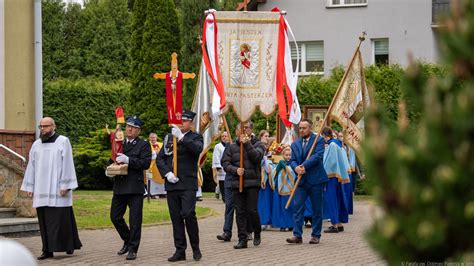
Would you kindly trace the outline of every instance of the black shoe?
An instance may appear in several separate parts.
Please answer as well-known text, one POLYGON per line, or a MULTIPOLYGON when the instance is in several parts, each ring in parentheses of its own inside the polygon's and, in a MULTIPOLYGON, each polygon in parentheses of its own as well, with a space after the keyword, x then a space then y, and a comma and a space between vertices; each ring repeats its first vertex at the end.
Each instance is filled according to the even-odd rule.
POLYGON ((343 232, 344 231, 344 227, 342 226, 338 226, 337 228, 339 232, 343 232))
POLYGON ((261 236, 256 234, 255 235, 253 241, 253 245, 255 246, 259 246, 261 242, 261 236))
POLYGON ((193 258, 195 261, 199 261, 202 257, 202 252, 201 254, 200 250, 195 250, 197 251, 193 251, 193 258))
POLYGON ((305 223, 305 228, 311 228, 312 226, 310 222, 306 222, 308 223, 305 223))
POLYGON ((122 255, 128 252, 128 246, 124 244, 122 248, 117 252, 118 255, 122 255))
POLYGON ((203 201, 202 197, 196 197, 196 201, 203 201))
POLYGON ((253 240, 252 235, 252 233, 248 233, 247 239, 248 241, 253 240))
POLYGON ((293 236, 294 237, 288 238, 287 237, 286 242, 292 244, 302 244, 302 239, 301 237, 297 237, 293 236))
POLYGON ((133 251, 129 251, 127 255, 126 260, 135 260, 137 257, 137 253, 136 253, 133 251))
POLYGON ((218 235, 216 236, 218 240, 219 240, 226 242, 230 242, 231 238, 231 237, 228 233, 224 233, 220 235, 218 235))
POLYGON ((68 250, 67 249, 66 254, 71 255, 74 253, 74 250, 68 250))
POLYGON ((40 260, 44 260, 45 259, 54 257, 53 252, 44 252, 36 259, 40 260))
POLYGON ((171 262, 183 261, 187 259, 186 258, 185 254, 180 255, 180 254, 175 253, 174 255, 173 253, 173 256, 168 258, 168 261, 171 262))
POLYGON ((219 199, 219 194, 216 193, 215 196, 216 199, 219 199))
POLYGON ((334 226, 330 226, 329 228, 324 230, 325 233, 337 233, 339 232, 338 228, 334 226))
POLYGON ((247 241, 245 240, 239 240, 238 244, 236 245, 234 245, 234 249, 240 249, 247 248, 247 241))

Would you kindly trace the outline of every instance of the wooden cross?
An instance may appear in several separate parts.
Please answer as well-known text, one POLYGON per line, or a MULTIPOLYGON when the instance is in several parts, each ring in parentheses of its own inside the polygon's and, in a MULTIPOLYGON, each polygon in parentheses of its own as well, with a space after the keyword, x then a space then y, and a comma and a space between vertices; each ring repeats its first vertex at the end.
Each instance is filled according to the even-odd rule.
MULTIPOLYGON (((173 87, 173 101, 174 109, 176 106, 176 87, 175 83, 177 75, 178 70, 178 66, 177 53, 173 52, 171 56, 171 75, 173 87)), ((169 73, 156 73, 152 76, 156 79, 166 79, 166 75, 169 73)), ((182 73, 183 79, 194 79, 196 75, 194 74, 196 73, 182 73)))
MULTIPOLYGON (((173 110, 177 109, 176 108, 176 81, 177 77, 178 67, 177 53, 173 52, 171 56, 171 74, 172 88, 173 110)), ((175 176, 179 176, 177 174, 177 141, 175 136, 173 136, 173 171, 175 176)), ((166 79, 166 75, 169 73, 155 73, 152 78, 159 79, 166 79)), ((194 79, 196 75, 193 73, 182 73, 182 78, 185 79, 194 79)))

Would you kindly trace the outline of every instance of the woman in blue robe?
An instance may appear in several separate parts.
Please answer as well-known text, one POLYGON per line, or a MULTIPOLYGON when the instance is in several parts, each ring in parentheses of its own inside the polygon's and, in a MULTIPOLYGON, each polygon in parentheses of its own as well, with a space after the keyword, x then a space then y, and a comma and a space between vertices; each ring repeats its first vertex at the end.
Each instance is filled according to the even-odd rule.
POLYGON ((293 188, 295 181, 295 174, 289 164, 291 157, 291 149, 288 147, 283 150, 283 158, 274 169, 272 173, 272 178, 273 176, 275 186, 273 194, 272 221, 272 227, 279 227, 281 231, 286 231, 286 229, 292 230, 294 226, 293 213, 293 204, 290 203, 288 209, 285 208, 289 198, 290 193, 293 188))
POLYGON ((340 142, 341 142, 342 146, 342 147, 348 158, 349 166, 349 175, 350 183, 347 183, 343 185, 347 203, 347 210, 349 214, 353 214, 353 196, 355 185, 355 181, 353 178, 353 173, 356 171, 355 166, 356 159, 355 156, 355 151, 344 142, 343 139, 344 139, 343 132, 339 132, 337 137, 340 142))
POLYGON ((324 202, 323 211, 329 216, 332 226, 323 231, 326 233, 336 233, 344 231, 343 223, 347 223, 348 221, 347 201, 345 195, 345 189, 343 185, 350 182, 349 173, 350 168, 346 153, 343 151, 341 142, 333 138, 333 134, 332 129, 328 127, 324 127, 322 130, 321 135, 325 140, 327 144, 324 155, 323 164, 329 180, 324 196, 324 202))
MULTIPOLYGON (((273 163, 269 160, 267 155, 263 157, 261 164, 261 187, 259 191, 258 200, 257 206, 261 224, 264 230, 272 224, 272 202, 274 185, 271 177, 271 173, 274 167, 273 163)), ((259 138, 261 142, 267 145, 269 133, 265 130, 262 130, 259 134, 259 138)))

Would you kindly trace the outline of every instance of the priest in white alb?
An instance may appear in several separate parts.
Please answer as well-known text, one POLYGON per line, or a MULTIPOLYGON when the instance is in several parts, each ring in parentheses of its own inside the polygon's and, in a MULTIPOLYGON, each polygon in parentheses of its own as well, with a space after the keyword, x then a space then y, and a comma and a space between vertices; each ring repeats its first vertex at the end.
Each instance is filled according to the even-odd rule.
POLYGON ((72 255, 75 249, 79 249, 82 245, 79 239, 78 233, 72 206, 72 190, 78 187, 78 184, 73 161, 72 148, 68 138, 55 132, 56 126, 54 120, 49 117, 42 118, 39 126, 40 132, 40 138, 35 141, 30 149, 29 160, 22 185, 21 190, 27 192, 28 196, 33 198, 33 207, 37 210, 42 242, 42 254, 37 258, 41 260, 53 257, 53 252, 65 252, 72 255))

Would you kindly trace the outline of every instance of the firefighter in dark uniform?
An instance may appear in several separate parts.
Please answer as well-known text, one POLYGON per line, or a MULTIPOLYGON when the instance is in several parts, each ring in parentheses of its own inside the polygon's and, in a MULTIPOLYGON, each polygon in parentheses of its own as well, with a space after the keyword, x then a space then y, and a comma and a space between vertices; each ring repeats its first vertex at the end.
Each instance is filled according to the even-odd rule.
MULTIPOLYGON (((117 163, 121 163, 128 164, 128 175, 118 175, 114 177, 113 194, 110 215, 111 220, 124 243, 123 247, 118 251, 117 255, 122 255, 128 252, 126 260, 134 260, 136 258, 141 236, 143 202, 144 186, 144 171, 150 167, 152 154, 150 145, 145 141, 139 138, 140 129, 145 123, 137 117, 133 116, 126 119, 126 137, 123 144, 123 153, 117 154, 117 163), (127 225, 123 217, 126 211, 127 205, 129 208, 129 220, 130 226, 127 225)), ((113 162, 110 158, 109 165, 113 162)))
POLYGON ((172 221, 174 242, 176 250, 172 257, 167 259, 171 262, 180 261, 186 259, 185 251, 187 247, 185 232, 185 226, 186 228, 193 252, 193 259, 197 261, 201 259, 202 255, 199 246, 199 230, 195 211, 196 201, 196 192, 198 188, 197 176, 199 156, 203 149, 203 139, 202 135, 191 131, 192 121, 196 113, 189 111, 185 111, 182 116, 183 123, 179 127, 173 126, 171 134, 167 134, 164 139, 163 146, 158 155, 156 160, 158 168, 162 176, 166 177, 165 184, 165 188, 167 192, 167 199, 170 216, 172 221), (177 177, 173 172, 173 136, 177 137, 177 177))

